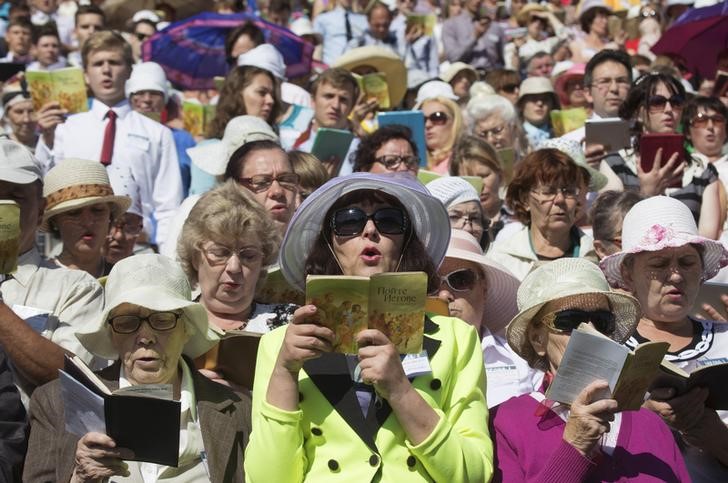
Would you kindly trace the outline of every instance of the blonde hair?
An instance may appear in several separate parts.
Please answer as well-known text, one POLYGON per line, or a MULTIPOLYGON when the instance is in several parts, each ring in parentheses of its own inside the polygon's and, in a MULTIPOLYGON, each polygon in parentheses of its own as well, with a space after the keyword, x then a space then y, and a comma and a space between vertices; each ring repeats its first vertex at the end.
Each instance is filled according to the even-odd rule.
POLYGON ((82 63, 85 70, 88 66, 88 57, 93 53, 100 51, 117 51, 121 52, 124 61, 127 67, 131 68, 134 62, 131 46, 120 34, 109 30, 96 32, 89 37, 84 44, 81 51, 82 59, 82 63))
POLYGON ((259 282, 263 280, 267 265, 273 264, 276 260, 281 240, 279 233, 267 212, 253 197, 248 190, 241 187, 232 179, 204 194, 194 206, 183 226, 177 247, 180 263, 192 286, 197 285, 197 264, 200 246, 207 241, 222 243, 234 243, 247 237, 260 241, 263 254, 263 268, 259 282))
POLYGON ((438 96, 429 98, 422 102, 420 109, 421 111, 427 103, 437 102, 443 105, 453 119, 450 136, 444 147, 434 151, 428 150, 428 166, 431 167, 452 154, 453 147, 455 144, 459 135, 463 131, 464 123, 460 108, 456 102, 443 96, 438 96))

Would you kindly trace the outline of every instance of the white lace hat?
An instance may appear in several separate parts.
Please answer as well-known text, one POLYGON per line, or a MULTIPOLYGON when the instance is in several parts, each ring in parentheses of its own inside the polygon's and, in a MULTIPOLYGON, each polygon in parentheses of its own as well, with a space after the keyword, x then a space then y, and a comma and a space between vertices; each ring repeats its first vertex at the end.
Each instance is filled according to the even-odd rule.
POLYGON ((627 213, 623 221, 622 235, 622 250, 603 259, 600 265, 611 285, 615 287, 625 288, 620 268, 626 255, 648 251, 653 252, 668 248, 681 247, 688 244, 695 244, 703 247, 702 259, 703 267, 701 282, 709 279, 716 275, 720 269, 728 264, 728 252, 721 242, 699 236, 696 223, 690 210, 685 204, 676 199, 664 196, 654 196, 635 204, 627 213))

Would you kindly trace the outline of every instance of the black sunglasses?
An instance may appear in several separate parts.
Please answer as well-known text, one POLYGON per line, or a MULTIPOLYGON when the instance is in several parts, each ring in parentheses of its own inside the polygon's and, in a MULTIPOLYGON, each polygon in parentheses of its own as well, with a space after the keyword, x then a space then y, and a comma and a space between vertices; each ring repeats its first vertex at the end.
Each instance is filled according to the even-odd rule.
POLYGON ((581 323, 590 323, 601 333, 607 335, 611 335, 616 329, 615 317, 613 313, 607 310, 602 310, 586 311, 578 309, 568 309, 548 314, 542 318, 542 322, 553 330, 568 333, 578 328, 581 323))
POLYGON ((370 214, 368 214, 360 208, 345 208, 335 211, 331 219, 330 223, 332 231, 338 236, 353 236, 361 233, 370 219, 374 222, 376 228, 381 234, 396 235, 404 234, 407 229, 409 221, 403 209, 391 207, 385 208, 381 208, 370 214))
POLYGON ((429 120, 432 124, 437 125, 443 125, 447 123, 449 117, 446 113, 441 111, 438 111, 433 113, 428 116, 425 116, 425 121, 429 120))
POLYGON ((683 107, 685 100, 682 96, 674 95, 669 98, 661 95, 652 95, 648 100, 648 105, 651 110, 655 111, 664 110, 665 106, 669 102, 672 108, 679 109, 683 107))
POLYGON ((510 83, 502 86, 501 90, 506 93, 511 94, 513 94, 520 86, 519 84, 515 83, 510 83))
POLYGON ((471 269, 465 268, 467 269, 459 269, 441 277, 442 280, 453 290, 459 292, 469 291, 474 287, 479 278, 477 274, 471 269))

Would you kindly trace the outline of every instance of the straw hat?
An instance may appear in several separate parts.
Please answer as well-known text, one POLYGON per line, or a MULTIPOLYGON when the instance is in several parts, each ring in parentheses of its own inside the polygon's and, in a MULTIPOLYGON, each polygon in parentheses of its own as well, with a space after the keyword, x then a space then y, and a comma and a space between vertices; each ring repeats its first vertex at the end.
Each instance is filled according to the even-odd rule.
POLYGON ((610 13, 614 12, 613 11, 612 7, 606 4, 604 0, 582 0, 577 6, 576 12, 577 14, 577 18, 580 20, 583 15, 588 11, 595 8, 600 8, 605 10, 610 13))
POLYGON ((588 188, 589 192, 595 192, 601 190, 608 182, 608 178, 604 174, 590 166, 587 162, 581 145, 578 141, 565 139, 562 137, 549 139, 540 144, 539 148, 551 148, 559 150, 568 156, 578 165, 584 168, 588 171, 590 178, 588 188))
POLYGON ((347 176, 336 177, 328 181, 309 196, 296 211, 288 226, 279 254, 279 265, 284 276, 291 285, 302 291, 305 287, 305 263, 314 243, 322 231, 325 216, 333 204, 343 196, 354 191, 365 190, 381 191, 398 199, 407 212, 417 235, 435 265, 439 266, 446 253, 450 235, 449 231, 442 228, 449 226, 449 216, 441 202, 432 196, 426 188, 412 174, 404 173, 374 174, 366 172, 358 172, 347 176))
POLYGON ((476 239, 466 231, 452 228, 450 242, 444 258, 464 260, 478 264, 485 271, 487 292, 484 304, 486 309, 488 325, 492 327, 504 327, 518 312, 516 297, 520 281, 512 275, 508 269, 484 256, 481 248, 476 239))
POLYGON ((527 328, 538 313, 548 302, 558 306, 565 306, 569 302, 575 302, 587 295, 601 294, 608 299, 611 312, 615 314, 616 329, 609 337, 621 344, 630 337, 637 325, 641 311, 639 303, 635 298, 627 294, 611 291, 606 279, 596 264, 582 258, 561 258, 540 266, 527 275, 518 289, 517 301, 520 312, 512 319, 507 328, 507 340, 512 349, 533 367, 539 358, 527 337, 527 328))
POLYGON ((466 63, 462 62, 454 62, 439 76, 444 82, 450 83, 459 73, 463 72, 467 72, 471 78, 471 82, 474 82, 478 77, 477 71, 473 67, 466 63))
POLYGON ((542 77, 529 77, 522 81, 520 87, 518 101, 519 106, 523 102, 523 98, 528 95, 534 95, 548 93, 553 97, 554 106, 559 106, 558 100, 551 82, 548 78, 542 77))
POLYGON ((534 3, 529 3, 521 8, 516 16, 517 23, 521 26, 527 26, 530 19, 532 13, 541 12, 548 12, 549 10, 544 6, 534 3))
POLYGON ((97 161, 70 158, 64 160, 48 171, 43 181, 43 194, 46 204, 42 222, 39 228, 42 231, 49 231, 49 220, 59 214, 96 204, 107 203, 111 204, 112 214, 115 218, 126 212, 132 202, 128 196, 116 196, 110 183, 106 168, 97 161))
POLYGON ((269 124, 259 117, 247 115, 235 117, 229 121, 225 128, 222 140, 212 139, 187 149, 187 153, 194 164, 203 171, 214 176, 219 176, 225 173, 231 155, 244 144, 254 141, 269 140, 278 143, 279 139, 269 124))
POLYGON ((611 285, 615 287, 625 288, 621 267, 626 255, 649 251, 653 252, 668 248, 676 248, 691 244, 703 246, 701 283, 715 276, 722 267, 728 265, 728 251, 720 242, 700 236, 695 221, 689 208, 679 200, 664 196, 654 196, 637 203, 627 212, 623 221, 622 236, 622 250, 603 259, 600 265, 611 285))
POLYGON ((406 92, 407 86, 407 71, 403 62, 399 56, 390 49, 378 46, 365 46, 346 51, 337 59, 331 67, 343 68, 351 72, 359 67, 366 66, 370 66, 377 71, 385 74, 389 90, 390 101, 392 106, 396 106, 400 104, 406 92))
POLYGON ((123 303, 133 304, 154 311, 172 311, 181 309, 189 338, 182 352, 191 358, 195 358, 207 352, 219 342, 222 333, 208 323, 207 310, 200 304, 192 301, 191 290, 188 280, 179 264, 168 258, 158 254, 141 254, 122 259, 114 265, 105 283, 105 301, 103 314, 94 322, 75 334, 87 350, 100 357, 113 360, 118 359, 120 355, 112 344, 112 332, 107 320, 111 311, 123 303))

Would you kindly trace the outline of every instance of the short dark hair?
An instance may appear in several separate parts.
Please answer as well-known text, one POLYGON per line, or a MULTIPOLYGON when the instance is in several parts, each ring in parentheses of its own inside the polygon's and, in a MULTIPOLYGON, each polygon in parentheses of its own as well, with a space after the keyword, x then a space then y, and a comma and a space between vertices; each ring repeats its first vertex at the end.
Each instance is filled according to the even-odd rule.
POLYGON ((609 16, 610 12, 606 7, 600 6, 596 6, 588 9, 584 14, 580 16, 579 21, 582 31, 589 33, 593 22, 596 17, 599 13, 604 13, 609 16))
POLYGON ((17 26, 28 29, 32 32, 33 28, 33 24, 31 22, 30 17, 23 16, 19 16, 14 18, 11 18, 6 28, 6 32, 10 30, 11 27, 17 26))
MULTIPOLYGON (((664 84, 672 95, 678 95, 685 98, 686 94, 685 89, 681 82, 672 76, 661 72, 650 72, 639 77, 633 84, 625 100, 619 109, 619 117, 626 120, 630 120, 634 118, 639 111, 640 107, 646 107, 650 97, 654 94, 659 84, 664 84)), ((639 121, 634 125, 638 131, 642 129, 639 121)))
POLYGON ((223 176, 223 182, 232 179, 237 180, 239 174, 249 155, 256 151, 273 149, 285 152, 278 143, 270 140, 259 140, 245 143, 233 152, 228 161, 225 172, 223 176))
POLYGON ((324 84, 328 84, 337 89, 344 89, 351 90, 353 94, 352 99, 352 105, 355 103, 359 95, 359 86, 356 80, 348 70, 341 68, 329 68, 319 75, 312 84, 310 91, 313 97, 315 96, 319 87, 324 84))
POLYGON ((529 72, 531 68, 531 63, 536 60, 547 57, 551 57, 553 56, 549 53, 544 51, 541 51, 537 52, 527 59, 526 64, 526 72, 529 72))
MULTIPOLYGON (((402 205, 399 200, 388 194, 374 190, 356 190, 341 197, 330 207, 325 216, 320 234, 312 246, 305 263, 305 274, 310 275, 339 275, 343 274, 337 260, 332 255, 330 245, 333 234, 328 223, 334 211, 349 204, 367 199, 374 201, 381 201, 403 209, 408 213, 407 208, 402 205)), ((438 289, 440 284, 440 279, 435 265, 410 222, 402 249, 401 260, 397 270, 402 272, 413 271, 424 271, 428 277, 427 293, 432 293, 438 289)))
POLYGON ((625 52, 616 50, 606 49, 598 52, 588 61, 585 68, 584 83, 585 87, 591 85, 593 78, 593 72, 597 66, 609 61, 618 63, 624 66, 627 72, 630 83, 632 82, 632 69, 629 56, 625 52))
POLYGON ((245 35, 249 36, 255 45, 256 46, 263 44, 266 41, 262 30, 257 26, 248 20, 242 25, 230 31, 226 37, 225 46, 225 54, 229 63, 236 63, 236 59, 231 58, 234 45, 241 36, 245 35))
POLYGON ((50 36, 54 37, 58 40, 60 45, 60 37, 55 23, 51 21, 43 25, 36 27, 33 31, 33 44, 36 45, 42 37, 50 36))
POLYGON ((728 109, 718 98, 714 97, 696 96, 687 103, 683 110, 681 120, 686 135, 689 139, 690 130, 689 128, 690 122, 698 113, 699 108, 706 110, 710 109, 728 119, 728 109))
POLYGON ((106 16, 103 10, 99 6, 92 4, 87 5, 82 5, 78 7, 74 15, 75 25, 78 25, 78 20, 81 15, 93 14, 101 16, 105 25, 106 23, 106 16))
POLYGON ((385 144, 391 140, 400 139, 407 141, 411 148, 414 155, 418 155, 417 147, 412 138, 412 132, 408 127, 401 125, 389 125, 381 127, 372 133, 362 138, 358 148, 355 154, 353 171, 358 172, 370 170, 375 161, 375 153, 385 144))
POLYGON ((593 239, 611 243, 617 235, 615 228, 621 225, 626 214, 636 203, 644 199, 638 192, 630 190, 620 191, 610 191, 602 192, 594 201, 589 214, 593 230, 593 239))

